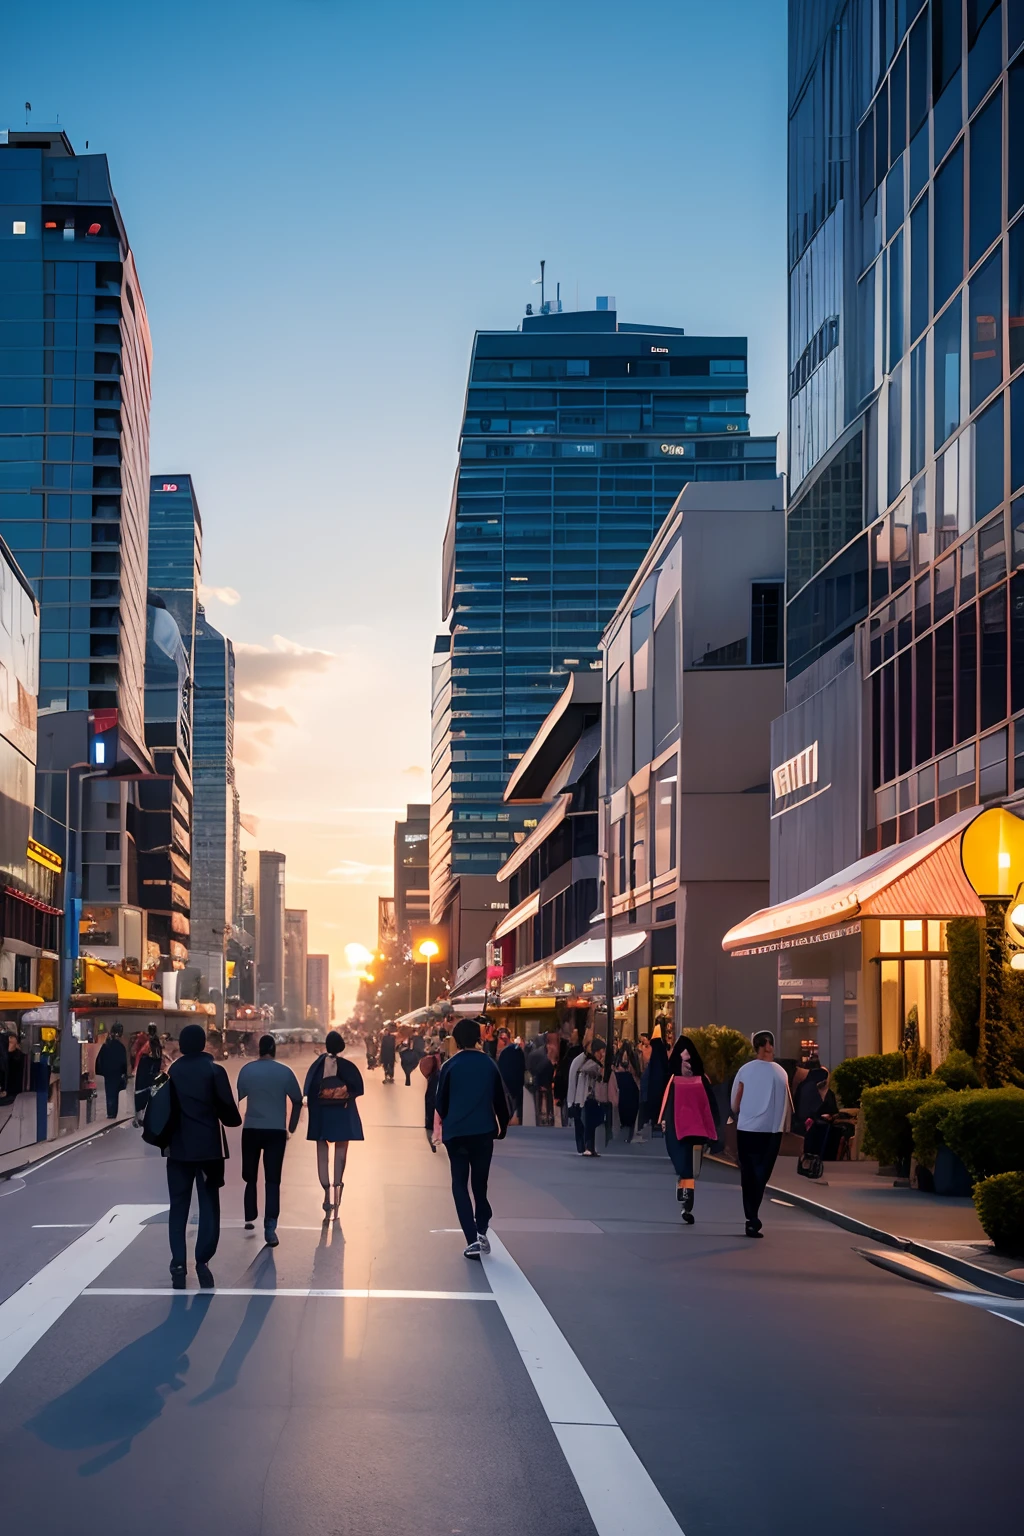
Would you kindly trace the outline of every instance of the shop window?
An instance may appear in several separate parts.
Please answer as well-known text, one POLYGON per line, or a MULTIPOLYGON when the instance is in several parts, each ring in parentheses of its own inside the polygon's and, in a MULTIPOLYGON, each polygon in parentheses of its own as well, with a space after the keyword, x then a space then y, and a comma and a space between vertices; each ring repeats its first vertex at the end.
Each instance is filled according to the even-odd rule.
POLYGON ((919 952, 923 949, 924 943, 923 920, 903 920, 903 951, 908 952, 919 952))
POLYGON ((881 1017, 881 1049, 884 1054, 897 1050, 900 1044, 899 993, 900 962, 883 960, 880 965, 881 1017))
POLYGON ((900 920, 888 920, 882 919, 879 925, 879 944, 880 952, 884 954, 900 954, 902 947, 902 926, 900 920))

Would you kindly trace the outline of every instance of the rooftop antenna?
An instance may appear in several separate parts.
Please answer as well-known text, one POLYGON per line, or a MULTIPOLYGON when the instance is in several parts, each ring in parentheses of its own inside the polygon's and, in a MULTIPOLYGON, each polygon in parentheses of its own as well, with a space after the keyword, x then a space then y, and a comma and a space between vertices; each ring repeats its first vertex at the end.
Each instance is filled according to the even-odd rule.
POLYGON ((544 298, 545 268, 546 262, 542 259, 540 262, 540 278, 533 280, 533 285, 539 284, 541 288, 541 313, 544 313, 544 298))
POLYGON ((29 125, 29 118, 32 108, 30 102, 26 101, 24 105, 25 115, 26 113, 25 122, 27 128, 29 125))

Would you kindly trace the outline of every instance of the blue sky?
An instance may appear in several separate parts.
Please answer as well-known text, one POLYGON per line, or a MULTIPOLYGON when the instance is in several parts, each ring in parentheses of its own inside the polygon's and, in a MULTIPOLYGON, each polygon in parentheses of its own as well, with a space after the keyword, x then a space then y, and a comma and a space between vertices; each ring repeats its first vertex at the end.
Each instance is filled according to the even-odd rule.
POLYGON ((153 471, 190 470, 198 485, 205 526, 204 581, 233 600, 210 597, 209 616, 240 644, 239 775, 245 809, 259 819, 257 841, 288 853, 289 904, 310 907, 312 947, 330 950, 340 971, 345 941, 374 942, 377 892, 389 889, 393 807, 428 797, 429 651, 439 620, 439 564, 472 331, 517 325, 542 256, 568 308, 614 293, 622 318, 750 337, 752 431, 782 432, 785 406, 785 0, 651 0, 639 7, 598 0, 558 0, 546 7, 505 0, 277 0, 175 0, 160 6, 129 0, 53 0, 0 18, 0 126, 21 126, 27 99, 36 124, 60 120, 77 148, 107 153, 146 295, 154 342, 153 471))

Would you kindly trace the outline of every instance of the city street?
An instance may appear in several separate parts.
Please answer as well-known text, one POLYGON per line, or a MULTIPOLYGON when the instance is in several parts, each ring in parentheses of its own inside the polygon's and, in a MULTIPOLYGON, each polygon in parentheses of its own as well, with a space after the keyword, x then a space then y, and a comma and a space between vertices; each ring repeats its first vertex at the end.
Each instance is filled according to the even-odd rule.
POLYGON ((972 1307, 872 1267, 855 1252, 860 1240, 789 1206, 766 1204, 766 1241, 745 1241, 733 1170, 705 1163, 692 1229, 679 1225, 670 1165, 653 1147, 616 1148, 597 1165, 574 1156, 570 1132, 513 1129, 493 1162, 494 1252, 482 1267, 464 1260, 448 1188, 446 1155, 430 1153, 422 1127, 422 1079, 385 1088, 378 1073, 368 1075, 364 1143, 351 1148, 340 1222, 323 1225, 314 1156, 301 1127, 286 1156, 280 1246, 274 1253, 242 1228, 237 1131, 232 1138, 215 1293, 169 1292, 163 1162, 127 1125, 0 1185, 0 1440, 4 1470, 3 1529, 15 1536, 37 1530, 308 1536, 636 1532, 693 1536, 790 1533, 809 1515, 831 1533, 952 1532, 1010 1525, 1018 1508, 1016 1450, 1024 1338, 1011 1302, 972 1307))

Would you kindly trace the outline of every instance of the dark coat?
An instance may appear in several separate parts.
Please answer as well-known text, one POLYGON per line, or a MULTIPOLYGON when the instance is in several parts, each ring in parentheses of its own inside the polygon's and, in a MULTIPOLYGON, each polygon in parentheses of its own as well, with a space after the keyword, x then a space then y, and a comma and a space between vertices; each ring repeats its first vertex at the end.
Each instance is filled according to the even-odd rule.
POLYGON ((497 1066, 507 1091, 516 1102, 522 1099, 526 1065, 524 1051, 517 1045, 511 1043, 502 1050, 497 1059, 497 1066))
POLYGON ((394 1035, 386 1034, 381 1037, 380 1048, 380 1059, 382 1064, 386 1066, 393 1066, 396 1058, 396 1040, 394 1035))
POLYGON ((365 1092, 361 1073, 354 1063, 341 1056, 337 1057, 337 1080, 347 1086, 349 1095, 348 1102, 321 1101, 319 1097, 327 1057, 326 1052, 315 1059, 308 1070, 303 1089, 307 1102, 307 1140, 316 1141, 341 1142, 365 1139, 356 1101, 365 1092))
POLYGON ((223 1126, 240 1126, 242 1118, 236 1103, 226 1071, 207 1054, 181 1056, 171 1064, 169 1075, 175 1099, 173 1128, 167 1154, 171 1160, 187 1162, 208 1162, 229 1156, 223 1126))
POLYGON ((126 1048, 121 1040, 112 1037, 105 1040, 96 1057, 95 1067, 96 1073, 106 1081, 118 1081, 123 1087, 127 1080, 128 1058, 126 1048))

